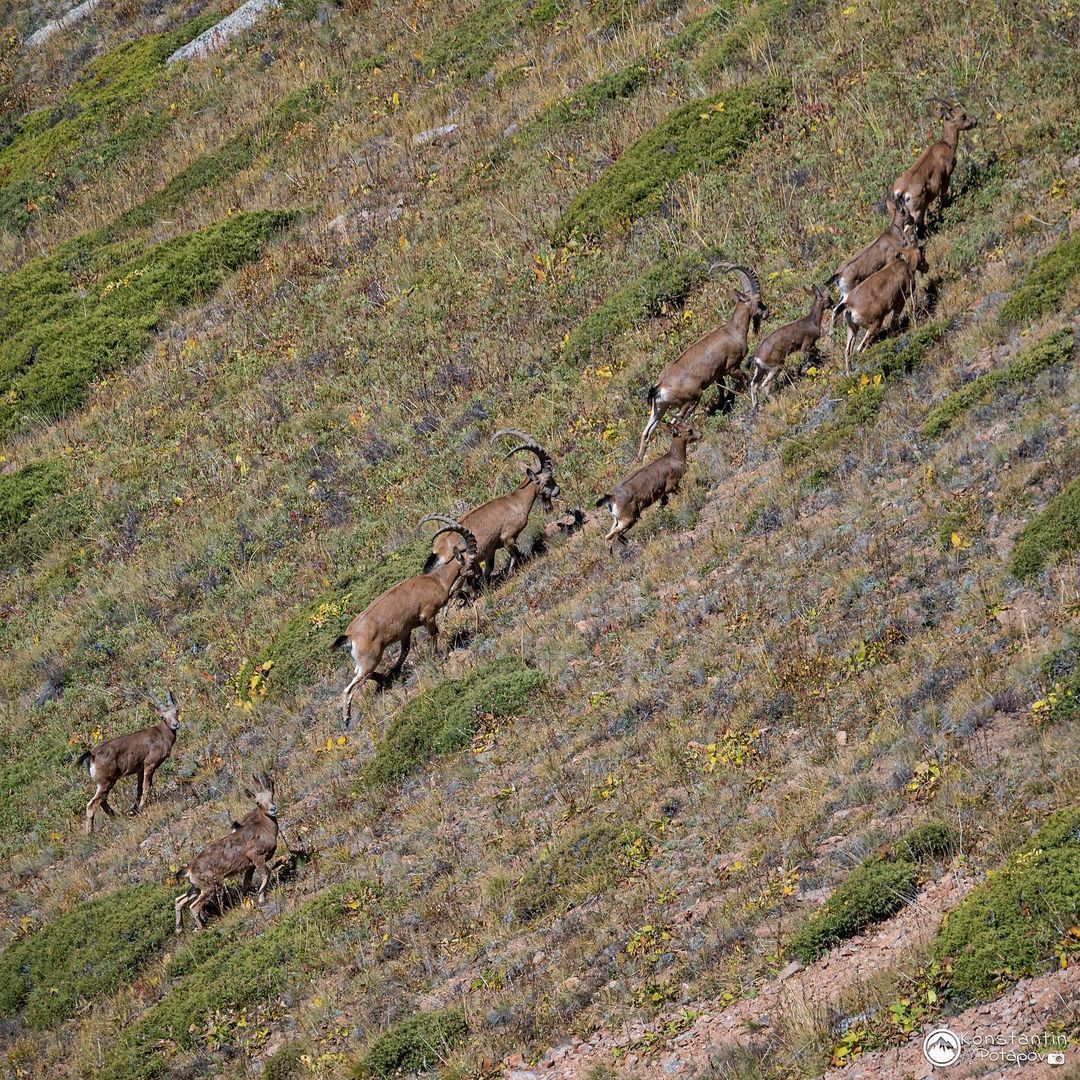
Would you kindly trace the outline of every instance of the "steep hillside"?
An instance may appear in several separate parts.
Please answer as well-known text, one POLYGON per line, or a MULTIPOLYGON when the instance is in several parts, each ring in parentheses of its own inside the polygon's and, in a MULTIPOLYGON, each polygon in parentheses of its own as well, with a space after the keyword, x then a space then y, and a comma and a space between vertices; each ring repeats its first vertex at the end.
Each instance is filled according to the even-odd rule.
POLYGON ((1080 13, 1070 1, 830 5, 809 0, 488 0, 414 5, 288 0, 201 61, 168 59, 237 5, 103 2, 87 16, 30 45, 63 4, 2 7, 0 161, 0 1028, 5 1076, 386 1077, 430 1069, 442 1076, 893 1076, 920 1067, 922 1036, 939 1019, 970 1035, 996 1024, 1061 1045, 1078 1036, 1080 609, 1080 110, 1080 13), (886 186, 941 132, 927 97, 957 98, 981 123, 962 138, 949 202, 933 210, 915 304, 845 376, 839 326, 811 368, 776 386, 763 408, 704 409, 683 488, 609 552, 595 499, 631 469, 650 388, 668 360, 731 312, 735 279, 709 270, 716 259, 752 265, 771 311, 761 335, 807 310, 805 292, 883 228, 886 186), (347 730, 339 706, 352 664, 329 644, 374 596, 423 567, 428 548, 415 523, 431 511, 456 515, 519 482, 524 464, 488 443, 505 426, 528 430, 551 452, 562 495, 549 519, 534 509, 521 567, 444 617, 439 657, 419 633, 400 681, 384 693, 361 689, 347 730), (172 933, 176 871, 249 807, 242 787, 263 769, 275 777, 284 853, 264 906, 230 886, 202 935, 172 933), (131 778, 113 793, 118 815, 82 832, 91 785, 77 758, 88 745, 150 723, 146 687, 182 700, 180 733, 141 816, 124 816, 131 778), (555 525, 573 508, 586 511, 580 530, 555 525))

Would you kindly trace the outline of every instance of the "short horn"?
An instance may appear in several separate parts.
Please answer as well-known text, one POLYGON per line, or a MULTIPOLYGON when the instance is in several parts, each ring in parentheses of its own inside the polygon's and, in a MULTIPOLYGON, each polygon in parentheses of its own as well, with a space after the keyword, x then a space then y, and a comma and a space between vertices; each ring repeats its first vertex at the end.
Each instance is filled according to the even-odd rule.
POLYGON ((170 707, 177 708, 177 701, 174 694, 171 688, 168 692, 168 700, 170 707))
POLYGON ((160 711, 164 711, 166 707, 153 693, 148 687, 145 693, 147 700, 156 708, 160 711))

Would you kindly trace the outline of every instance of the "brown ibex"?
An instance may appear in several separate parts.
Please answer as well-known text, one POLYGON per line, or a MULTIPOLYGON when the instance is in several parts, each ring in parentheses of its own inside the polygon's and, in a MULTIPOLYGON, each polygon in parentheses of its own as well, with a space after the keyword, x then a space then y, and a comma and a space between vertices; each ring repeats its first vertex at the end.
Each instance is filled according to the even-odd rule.
POLYGON ((148 727, 102 742, 83 753, 76 762, 77 767, 87 764, 90 778, 96 785, 96 789, 86 808, 85 831, 92 834, 96 811, 100 806, 111 818, 115 815, 107 800, 112 789, 122 777, 137 775, 137 790, 131 813, 136 814, 145 807, 155 771, 171 754, 179 725, 179 705, 170 690, 167 704, 161 702, 148 692, 147 697, 160 717, 158 722, 148 727))
POLYGON ((892 216, 891 223, 877 238, 854 255, 826 282, 826 286, 836 285, 840 294, 840 303, 833 308, 829 325, 830 332, 850 292, 854 287, 888 263, 898 251, 915 241, 915 225, 905 205, 897 203, 891 194, 886 196, 885 203, 892 216))
POLYGON ((607 506, 612 514, 613 525, 605 539, 612 548, 616 540, 626 544, 624 535, 640 518, 643 511, 656 502, 665 507, 670 496, 677 492, 687 466, 687 447, 702 438, 701 431, 690 422, 677 418, 670 426, 672 430, 672 437, 668 452, 637 470, 596 501, 596 507, 607 506))
POLYGON ((938 106, 938 115, 943 121, 943 137, 925 150, 914 165, 898 177, 893 185, 893 194, 897 203, 904 205, 915 221, 919 235, 923 232, 927 209, 935 200, 944 203, 955 164, 960 132, 978 127, 978 119, 968 116, 960 104, 936 97, 927 99, 938 106))
POLYGON ((643 460, 647 442, 667 411, 674 410, 680 419, 687 421, 697 407, 705 391, 715 383, 733 392, 747 379, 740 366, 746 357, 748 332, 752 324, 755 334, 769 311, 762 300, 760 282, 753 270, 746 266, 728 263, 713 263, 709 273, 719 270, 739 276, 742 292, 736 292, 736 306, 729 321, 700 337, 663 369, 657 382, 649 391, 650 414, 639 443, 637 460, 643 460))
MULTIPOLYGON (((537 497, 546 513, 551 510, 553 500, 560 495, 560 489, 554 478, 554 465, 548 453, 533 437, 518 429, 510 428, 497 431, 491 438, 491 443, 507 435, 521 441, 504 454, 506 458, 523 451, 533 453, 537 459, 537 468, 526 467, 525 476, 514 491, 486 502, 462 516, 460 523, 474 534, 477 548, 477 565, 483 567, 483 580, 486 585, 490 580, 497 551, 503 547, 510 557, 508 570, 515 570, 521 556, 517 546, 517 538, 525 528, 537 497)), ((439 538, 433 545, 433 551, 424 568, 428 574, 453 559, 455 541, 442 529, 439 538)))
POLYGON ((914 291, 916 272, 925 272, 927 268, 921 247, 911 245, 898 252, 888 264, 854 288, 840 307, 844 314, 847 330, 845 346, 845 370, 850 373, 853 353, 863 351, 874 339, 881 329, 887 316, 892 312, 894 325, 914 291), (858 329, 864 329, 864 335, 856 350, 854 344, 858 329))
POLYGON ((189 864, 178 872, 177 877, 187 877, 191 887, 177 898, 174 905, 177 933, 183 930, 183 909, 188 908, 197 931, 205 926, 204 907, 214 893, 231 877, 244 873, 243 887, 248 888, 257 869, 261 876, 256 902, 262 904, 270 876, 269 861, 275 855, 279 831, 272 779, 263 774, 253 778, 252 788, 244 788, 246 795, 256 803, 255 808, 239 821, 234 821, 228 835, 215 840, 197 854, 189 864))
POLYGON ((801 353, 803 360, 813 362, 817 357, 817 342, 821 335, 823 315, 828 299, 827 290, 815 284, 812 289, 803 289, 813 300, 810 312, 805 316, 776 329, 757 345, 752 358, 754 369, 751 381, 751 398, 753 406, 757 407, 760 395, 762 401, 771 384, 784 369, 786 358, 796 353, 801 353))
POLYGON ((464 544, 454 546, 450 560, 428 573, 424 573, 408 578, 387 590, 351 621, 345 632, 336 639, 331 647, 336 649, 347 643, 354 661, 356 674, 344 689, 342 696, 342 715, 344 726, 349 727, 352 696, 361 683, 370 678, 381 687, 387 687, 400 672, 409 651, 411 635, 419 626, 425 626, 431 638, 433 651, 438 649, 437 616, 461 590, 473 587, 476 573, 477 540, 471 531, 455 519, 439 514, 428 514, 417 525, 432 521, 446 523, 435 535, 451 532, 459 534, 464 544), (399 642, 400 651, 396 662, 384 676, 375 670, 387 648, 399 642))

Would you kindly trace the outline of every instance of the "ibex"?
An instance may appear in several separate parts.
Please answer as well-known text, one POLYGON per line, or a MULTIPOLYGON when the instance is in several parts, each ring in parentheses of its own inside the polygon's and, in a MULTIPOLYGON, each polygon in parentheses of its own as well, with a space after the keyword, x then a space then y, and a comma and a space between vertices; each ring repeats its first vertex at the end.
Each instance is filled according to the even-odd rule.
POLYGON ((770 385, 784 368, 787 357, 797 352, 802 354, 803 361, 814 361, 817 356, 817 342, 822 332, 822 321, 829 294, 822 286, 814 285, 812 290, 803 288, 813 301, 810 312, 805 316, 776 329, 757 345, 752 360, 754 370, 751 380, 751 396, 752 404, 756 409, 760 395, 762 400, 770 385))
POLYGON ((650 414, 639 443, 637 461, 644 458, 646 444, 666 412, 675 409, 680 419, 687 421, 697 407, 705 391, 713 384, 724 385, 733 392, 746 378, 740 366, 746 356, 748 332, 752 323, 755 334, 769 312, 762 300, 760 283, 754 271, 745 266, 727 263, 714 263, 709 271, 721 270, 738 275, 743 291, 736 293, 736 305, 730 321, 699 338, 663 369, 657 383, 649 391, 650 414))
POLYGON ((357 687, 367 679, 372 679, 381 687, 387 687, 400 672, 408 654, 412 632, 423 625, 431 636, 433 651, 437 652, 438 640, 437 616, 462 589, 473 587, 476 572, 477 544, 474 534, 460 522, 440 514, 428 514, 417 525, 432 521, 446 523, 435 535, 452 532, 461 536, 463 544, 454 546, 450 559, 432 571, 408 578, 387 590, 351 621, 345 632, 333 642, 333 650, 348 643, 355 665, 356 674, 342 693, 342 715, 344 726, 349 727, 352 697, 357 687), (377 674, 375 670, 387 648, 396 642, 401 646, 395 665, 384 675, 377 674))
POLYGON ((854 288, 840 308, 844 313, 847 330, 845 349, 845 370, 850 373, 852 356, 855 351, 862 352, 880 331, 887 316, 891 311, 894 325, 914 290, 916 271, 925 272, 927 268, 921 247, 911 245, 898 252, 888 264, 854 288), (864 335, 856 350, 854 344, 858 329, 864 329, 864 335))
POLYGON ((698 442, 702 436, 701 431, 688 421, 677 418, 670 426, 672 430, 672 439, 666 454, 641 467, 596 501, 596 507, 607 506, 612 514, 613 525, 605 539, 613 549, 616 540, 626 544, 624 535, 640 518, 643 511, 657 501, 665 507, 670 496, 677 492, 687 466, 687 450, 689 445, 698 442))
POLYGON ((892 214, 891 223, 877 238, 854 255, 826 282, 827 286, 836 285, 840 294, 840 303, 833 308, 829 325, 830 332, 837 316, 841 311, 848 295, 853 288, 885 265, 904 247, 915 242, 915 225, 904 204, 897 203, 891 194, 885 198, 886 207, 892 214))
POLYGON ((222 886, 226 879, 244 873, 243 887, 248 887, 256 870, 262 874, 256 900, 262 904, 270 876, 269 861, 276 851, 279 830, 273 780, 264 774, 253 778, 252 788, 244 788, 246 795, 255 801, 256 807, 239 821, 234 822, 228 835, 215 840, 200 852, 176 876, 187 877, 191 887, 177 898, 174 905, 177 933, 183 930, 183 909, 188 908, 197 932, 205 926, 204 907, 216 890, 222 886))
POLYGON ((86 808, 85 831, 92 834, 96 812, 99 807, 111 817, 116 815, 106 799, 119 779, 131 775, 137 775, 137 790, 131 813, 136 814, 145 807, 155 771, 171 754, 179 725, 179 705, 170 690, 167 704, 161 702, 148 692, 147 697, 160 717, 158 722, 148 727, 100 743, 82 754, 77 761, 77 768, 87 762, 90 779, 96 784, 96 789, 86 808))
POLYGON ((960 104, 936 97, 928 100, 937 104, 939 117, 943 120, 943 137, 927 149, 910 169, 900 175, 893 184, 893 194, 897 203, 904 205, 915 221, 918 232, 922 235, 927 208, 936 200, 944 204, 955 163, 960 132, 978 127, 978 119, 968 116, 960 104))
MULTIPOLYGON (((514 491, 486 502, 462 516, 461 523, 475 536, 477 551, 476 564, 483 567, 483 581, 487 585, 493 572, 495 555, 500 548, 505 549, 510 557, 509 570, 515 569, 521 556, 517 546, 517 538, 527 525, 535 500, 539 498, 545 511, 551 511, 553 500, 560 495, 560 489, 554 478, 553 462, 544 448, 525 432, 511 428, 498 430, 491 438, 491 443, 507 435, 521 441, 504 454, 506 458, 523 451, 530 452, 537 457, 537 468, 526 467, 525 476, 514 491)), ((444 528, 424 568, 428 574, 452 559, 456 544, 444 528)))

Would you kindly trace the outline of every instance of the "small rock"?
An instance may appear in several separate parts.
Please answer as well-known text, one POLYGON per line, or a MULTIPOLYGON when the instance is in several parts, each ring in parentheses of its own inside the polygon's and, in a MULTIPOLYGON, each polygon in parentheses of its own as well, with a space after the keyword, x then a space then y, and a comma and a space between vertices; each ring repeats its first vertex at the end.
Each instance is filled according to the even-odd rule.
POLYGON ((780 981, 785 980, 804 968, 803 963, 798 960, 792 960, 777 976, 780 981))

